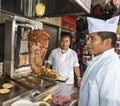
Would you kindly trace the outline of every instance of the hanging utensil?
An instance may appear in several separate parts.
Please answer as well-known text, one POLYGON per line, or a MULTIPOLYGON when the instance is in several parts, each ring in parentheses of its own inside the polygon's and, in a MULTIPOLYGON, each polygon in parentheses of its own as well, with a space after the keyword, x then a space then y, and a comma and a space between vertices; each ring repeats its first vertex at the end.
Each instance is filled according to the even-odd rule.
POLYGON ((39 16, 43 16, 45 12, 45 4, 41 2, 43 1, 39 0, 38 0, 38 4, 37 2, 35 9, 36 7, 36 15, 39 16))

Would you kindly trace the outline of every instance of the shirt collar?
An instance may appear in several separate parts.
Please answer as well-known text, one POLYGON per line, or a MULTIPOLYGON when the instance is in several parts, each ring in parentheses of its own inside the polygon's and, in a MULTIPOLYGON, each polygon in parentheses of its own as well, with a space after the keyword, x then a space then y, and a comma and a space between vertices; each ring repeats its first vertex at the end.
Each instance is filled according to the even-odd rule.
POLYGON ((63 54, 67 53, 70 49, 69 47, 66 51, 67 52, 62 53, 62 49, 60 47, 59 51, 60 49, 61 54, 63 54))
POLYGON ((114 53, 114 48, 107 50, 101 54, 97 56, 93 57, 92 61, 91 59, 92 62, 96 61, 100 58, 104 56, 106 56, 110 55, 114 53))

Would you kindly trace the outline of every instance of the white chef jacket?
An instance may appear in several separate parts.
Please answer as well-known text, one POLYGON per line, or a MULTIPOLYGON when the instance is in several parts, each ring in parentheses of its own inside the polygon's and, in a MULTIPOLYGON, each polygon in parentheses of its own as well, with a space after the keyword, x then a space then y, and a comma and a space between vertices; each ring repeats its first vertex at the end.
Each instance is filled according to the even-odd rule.
POLYGON ((118 56, 114 51, 114 49, 111 49, 106 51, 100 55, 96 57, 90 62, 88 67, 84 74, 81 84, 81 86, 79 94, 80 98, 79 99, 79 105, 77 106, 120 106, 120 60, 118 56))
POLYGON ((52 65, 52 70, 56 72, 57 72, 61 73, 59 74, 68 78, 67 82, 66 80, 66 84, 73 84, 74 82, 74 71, 73 67, 75 67, 79 66, 78 59, 76 52, 69 48, 68 49, 65 53, 63 53, 61 52, 61 48, 57 48, 53 50, 50 55, 48 59, 48 63, 52 65))

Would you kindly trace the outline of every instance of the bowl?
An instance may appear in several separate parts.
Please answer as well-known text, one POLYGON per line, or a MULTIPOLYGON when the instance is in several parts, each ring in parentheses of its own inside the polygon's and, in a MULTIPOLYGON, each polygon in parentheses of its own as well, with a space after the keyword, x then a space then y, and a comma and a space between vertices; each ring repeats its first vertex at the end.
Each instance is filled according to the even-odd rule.
POLYGON ((19 100, 14 102, 10 105, 13 106, 34 106, 36 105, 32 102, 28 100, 19 100))
POLYGON ((52 106, 48 103, 43 101, 38 101, 40 102, 35 102, 34 105, 37 106, 41 106, 39 105, 43 103, 46 104, 46 106, 52 106))

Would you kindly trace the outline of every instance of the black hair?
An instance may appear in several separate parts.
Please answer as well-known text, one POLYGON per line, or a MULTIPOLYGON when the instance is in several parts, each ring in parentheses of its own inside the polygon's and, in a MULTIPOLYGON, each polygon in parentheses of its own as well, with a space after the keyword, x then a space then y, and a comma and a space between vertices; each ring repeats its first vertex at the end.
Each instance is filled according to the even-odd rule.
POLYGON ((100 35, 100 38, 104 41, 106 39, 110 38, 112 42, 111 43, 112 47, 115 47, 116 45, 117 37, 116 33, 112 32, 99 32, 97 33, 99 37, 100 35))
POLYGON ((69 37, 71 41, 71 36, 69 32, 61 32, 61 39, 65 37, 69 37))

